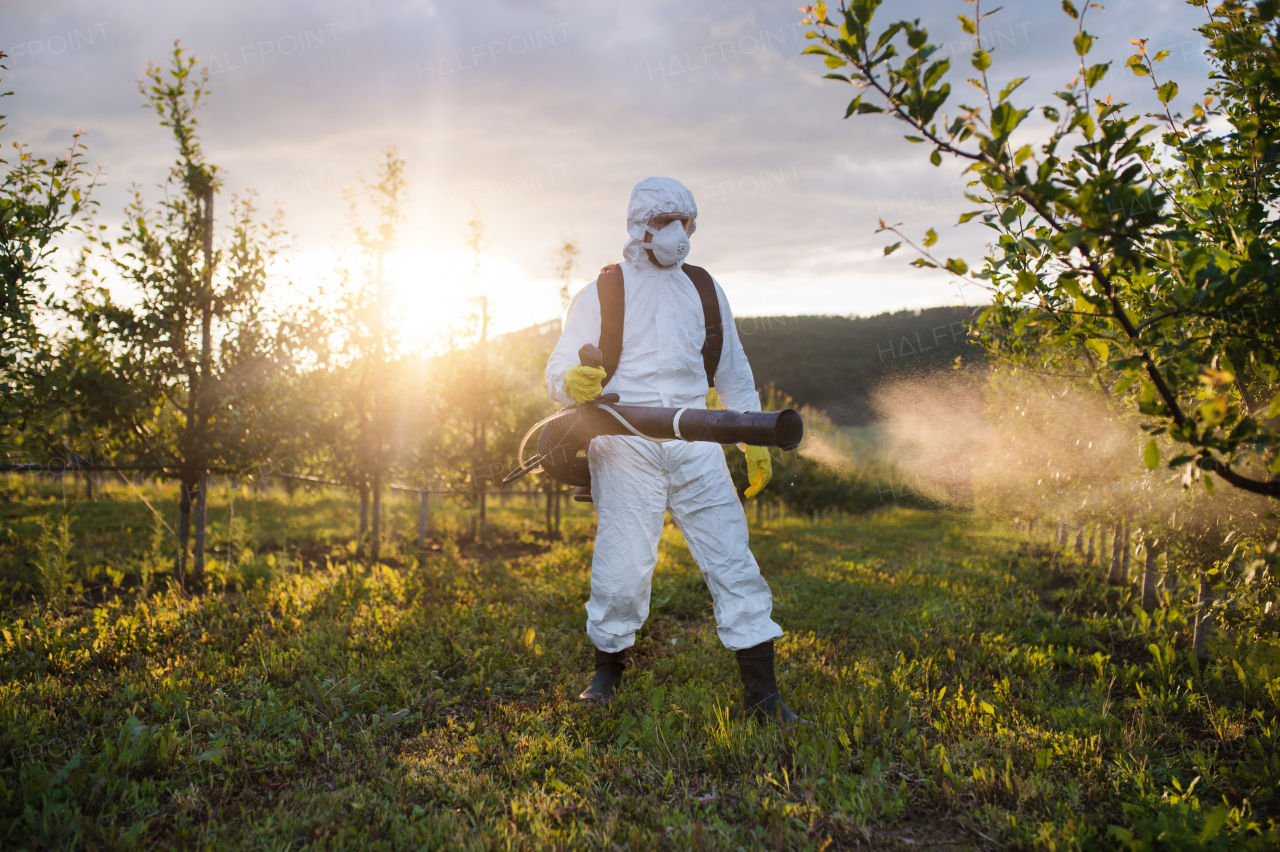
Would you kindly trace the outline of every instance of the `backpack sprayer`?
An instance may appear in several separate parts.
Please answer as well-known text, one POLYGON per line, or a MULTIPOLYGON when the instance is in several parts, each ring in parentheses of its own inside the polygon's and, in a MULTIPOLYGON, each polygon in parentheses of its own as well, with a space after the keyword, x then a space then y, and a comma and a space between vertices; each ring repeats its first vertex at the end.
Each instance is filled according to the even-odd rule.
MULTIPOLYGON (((594 400, 569 406, 535 424, 524 436, 519 449, 519 466, 502 481, 507 484, 540 469, 556 481, 579 488, 574 500, 589 502, 590 474, 586 454, 591 438, 604 435, 631 435, 658 443, 675 440, 751 445, 794 450, 803 438, 803 420, 792 408, 777 412, 741 412, 685 408, 659 408, 618 404, 618 394, 603 394, 594 400), (537 454, 525 462, 523 453, 530 438, 541 427, 537 454)), ((603 361, 600 349, 587 343, 579 350, 580 364, 598 368, 603 361)))

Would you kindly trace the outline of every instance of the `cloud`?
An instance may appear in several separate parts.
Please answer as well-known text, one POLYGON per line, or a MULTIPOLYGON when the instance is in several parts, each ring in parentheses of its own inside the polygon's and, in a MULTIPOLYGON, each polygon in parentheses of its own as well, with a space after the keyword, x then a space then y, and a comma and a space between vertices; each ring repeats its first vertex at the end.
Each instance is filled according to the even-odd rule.
MULTIPOLYGON (((494 257, 532 281, 550 281, 554 243, 565 230, 578 233, 583 249, 581 279, 619 255, 626 197, 633 183, 652 173, 678 177, 693 189, 702 209, 693 255, 725 284, 740 315, 791 310, 855 314, 957 301, 956 288, 946 277, 908 268, 903 252, 884 259, 876 220, 900 221, 914 234, 936 226, 942 253, 979 258, 985 231, 951 226, 960 210, 957 167, 931 168, 921 148, 902 142, 902 127, 882 116, 840 120, 852 90, 822 78, 822 63, 799 55, 805 45, 796 4, 741 0, 733 2, 402 2, 228 0, 212 6, 168 3, 10 0, 0 13, 9 59, 8 135, 51 150, 83 126, 93 160, 107 164, 109 184, 100 195, 104 221, 112 222, 132 182, 147 187, 162 181, 173 156, 166 137, 136 90, 148 59, 164 63, 175 38, 209 62, 211 97, 202 118, 205 151, 223 168, 228 191, 257 188, 265 201, 282 201, 300 252, 325 250, 343 239, 341 189, 372 169, 378 150, 395 142, 409 162, 412 208, 405 238, 416 251, 455 252, 474 199, 489 220, 494 257)), ((1174 0, 1132 0, 1105 13, 1090 12, 1098 57, 1114 62, 1108 81, 1118 97, 1145 103, 1145 87, 1122 67, 1134 36, 1174 51, 1166 68, 1190 94, 1205 80, 1200 12, 1174 0)), ((1021 102, 1043 102, 1076 72, 1071 23, 1053 3, 1016 0, 983 24, 998 80, 1031 73, 1021 102)), ((962 4, 902 0, 881 7, 881 17, 920 17, 953 60, 955 100, 963 100, 969 49, 954 15, 962 4)), ((549 294, 541 317, 555 317, 559 303, 549 294)))

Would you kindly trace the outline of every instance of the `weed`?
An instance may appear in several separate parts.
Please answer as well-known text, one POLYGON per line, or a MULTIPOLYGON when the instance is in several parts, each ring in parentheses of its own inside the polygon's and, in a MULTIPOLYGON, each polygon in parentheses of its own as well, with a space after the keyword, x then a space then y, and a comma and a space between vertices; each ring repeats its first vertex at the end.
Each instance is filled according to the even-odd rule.
MULTIPOLYGON (((235 552, 195 597, 162 582, 65 597, 59 614, 13 591, 0 609, 0 846, 7 848, 103 847, 551 848, 826 848, 940 846, 951 848, 1274 848, 1280 839, 1279 663, 1274 635, 1220 636, 1207 663, 1190 651, 1194 588, 1175 593, 1152 615, 1087 575, 1050 571, 1001 527, 962 516, 895 509, 868 518, 780 519, 753 528, 753 547, 774 591, 775 616, 789 633, 777 645, 779 681, 789 703, 815 724, 786 730, 743 717, 733 656, 720 646, 698 572, 673 527, 663 537, 652 608, 613 706, 602 708, 574 704, 592 665, 583 625, 591 555, 590 510, 570 510, 562 542, 540 540, 538 506, 494 508, 483 544, 441 534, 468 528, 465 515, 441 508, 426 550, 417 550, 414 506, 390 505, 395 561, 373 567, 350 560, 352 503, 299 489, 290 504, 274 493, 236 496, 235 552)), ((148 528, 147 509, 109 492, 75 526, 113 564, 136 565, 160 552, 126 530, 148 528)), ((50 508, 33 494, 0 505, 11 526, 30 529, 50 508)), ((226 542, 223 505, 210 502, 211 542, 226 542)), ((156 578, 171 572, 172 555, 152 563, 156 578)), ((19 545, 0 541, 6 560, 19 545)))
POLYGON ((70 554, 74 545, 70 530, 70 513, 63 513, 55 520, 41 518, 39 536, 36 546, 36 553, 33 562, 39 587, 46 601, 55 605, 61 602, 66 591, 73 578, 73 560, 70 554))

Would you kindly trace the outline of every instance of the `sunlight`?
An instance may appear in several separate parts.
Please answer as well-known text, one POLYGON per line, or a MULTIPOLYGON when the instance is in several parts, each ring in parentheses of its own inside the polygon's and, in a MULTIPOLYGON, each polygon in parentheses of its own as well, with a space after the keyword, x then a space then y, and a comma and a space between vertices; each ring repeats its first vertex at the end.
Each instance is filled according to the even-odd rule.
POLYGON ((387 271, 394 306, 408 344, 435 347, 443 344, 450 330, 466 325, 469 317, 477 313, 476 298, 489 298, 489 336, 499 335, 558 318, 562 312, 558 293, 559 283, 549 278, 535 279, 519 266, 501 257, 481 255, 479 269, 475 272, 472 257, 462 250, 443 250, 419 245, 396 252, 388 258, 387 271))
MULTIPOLYGON (((462 250, 441 249, 419 244, 389 254, 385 272, 391 306, 388 314, 400 328, 403 350, 437 352, 447 348, 451 332, 461 340, 475 339, 478 297, 489 298, 489 335, 493 337, 559 318, 562 310, 557 279, 532 277, 519 266, 499 256, 481 255, 479 272, 474 271, 472 256, 462 250)), ((278 264, 274 274, 293 283, 285 297, 289 303, 276 306, 284 311, 324 292, 326 302, 335 303, 340 280, 335 270, 343 255, 334 249, 308 249, 291 254, 278 264)))

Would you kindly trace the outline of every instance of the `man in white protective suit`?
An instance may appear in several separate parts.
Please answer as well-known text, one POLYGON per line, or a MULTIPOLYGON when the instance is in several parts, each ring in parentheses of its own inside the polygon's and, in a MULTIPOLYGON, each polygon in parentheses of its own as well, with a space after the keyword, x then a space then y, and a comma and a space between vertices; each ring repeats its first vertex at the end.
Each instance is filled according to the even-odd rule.
MULTIPOLYGON (((651 584, 666 512, 671 512, 712 594, 719 639, 736 654, 744 686, 744 706, 753 714, 792 722, 798 719, 782 701, 775 681, 773 641, 784 633, 771 617, 772 595, 749 548, 747 523, 720 445, 677 441, 657 443, 633 436, 602 436, 592 439, 588 454, 592 497, 598 516, 586 631, 595 648, 595 676, 579 699, 608 703, 622 679, 625 653, 648 616, 651 584)), ((607 268, 574 298, 566 313, 562 335, 545 371, 550 395, 563 404, 594 400, 606 385, 626 405, 704 409, 711 379, 725 409, 760 411, 760 399, 723 290, 698 267, 683 268, 698 213, 692 193, 675 179, 656 177, 643 180, 632 191, 627 214, 628 240, 621 265, 607 268), (612 370, 579 364, 579 351, 586 343, 609 351, 602 315, 621 310, 620 350, 612 370), (621 285, 621 296, 609 296, 602 314, 602 295, 615 284, 621 285), (719 338, 711 319, 718 304, 719 338)), ((751 499, 772 477, 768 450, 746 446, 751 499)))

